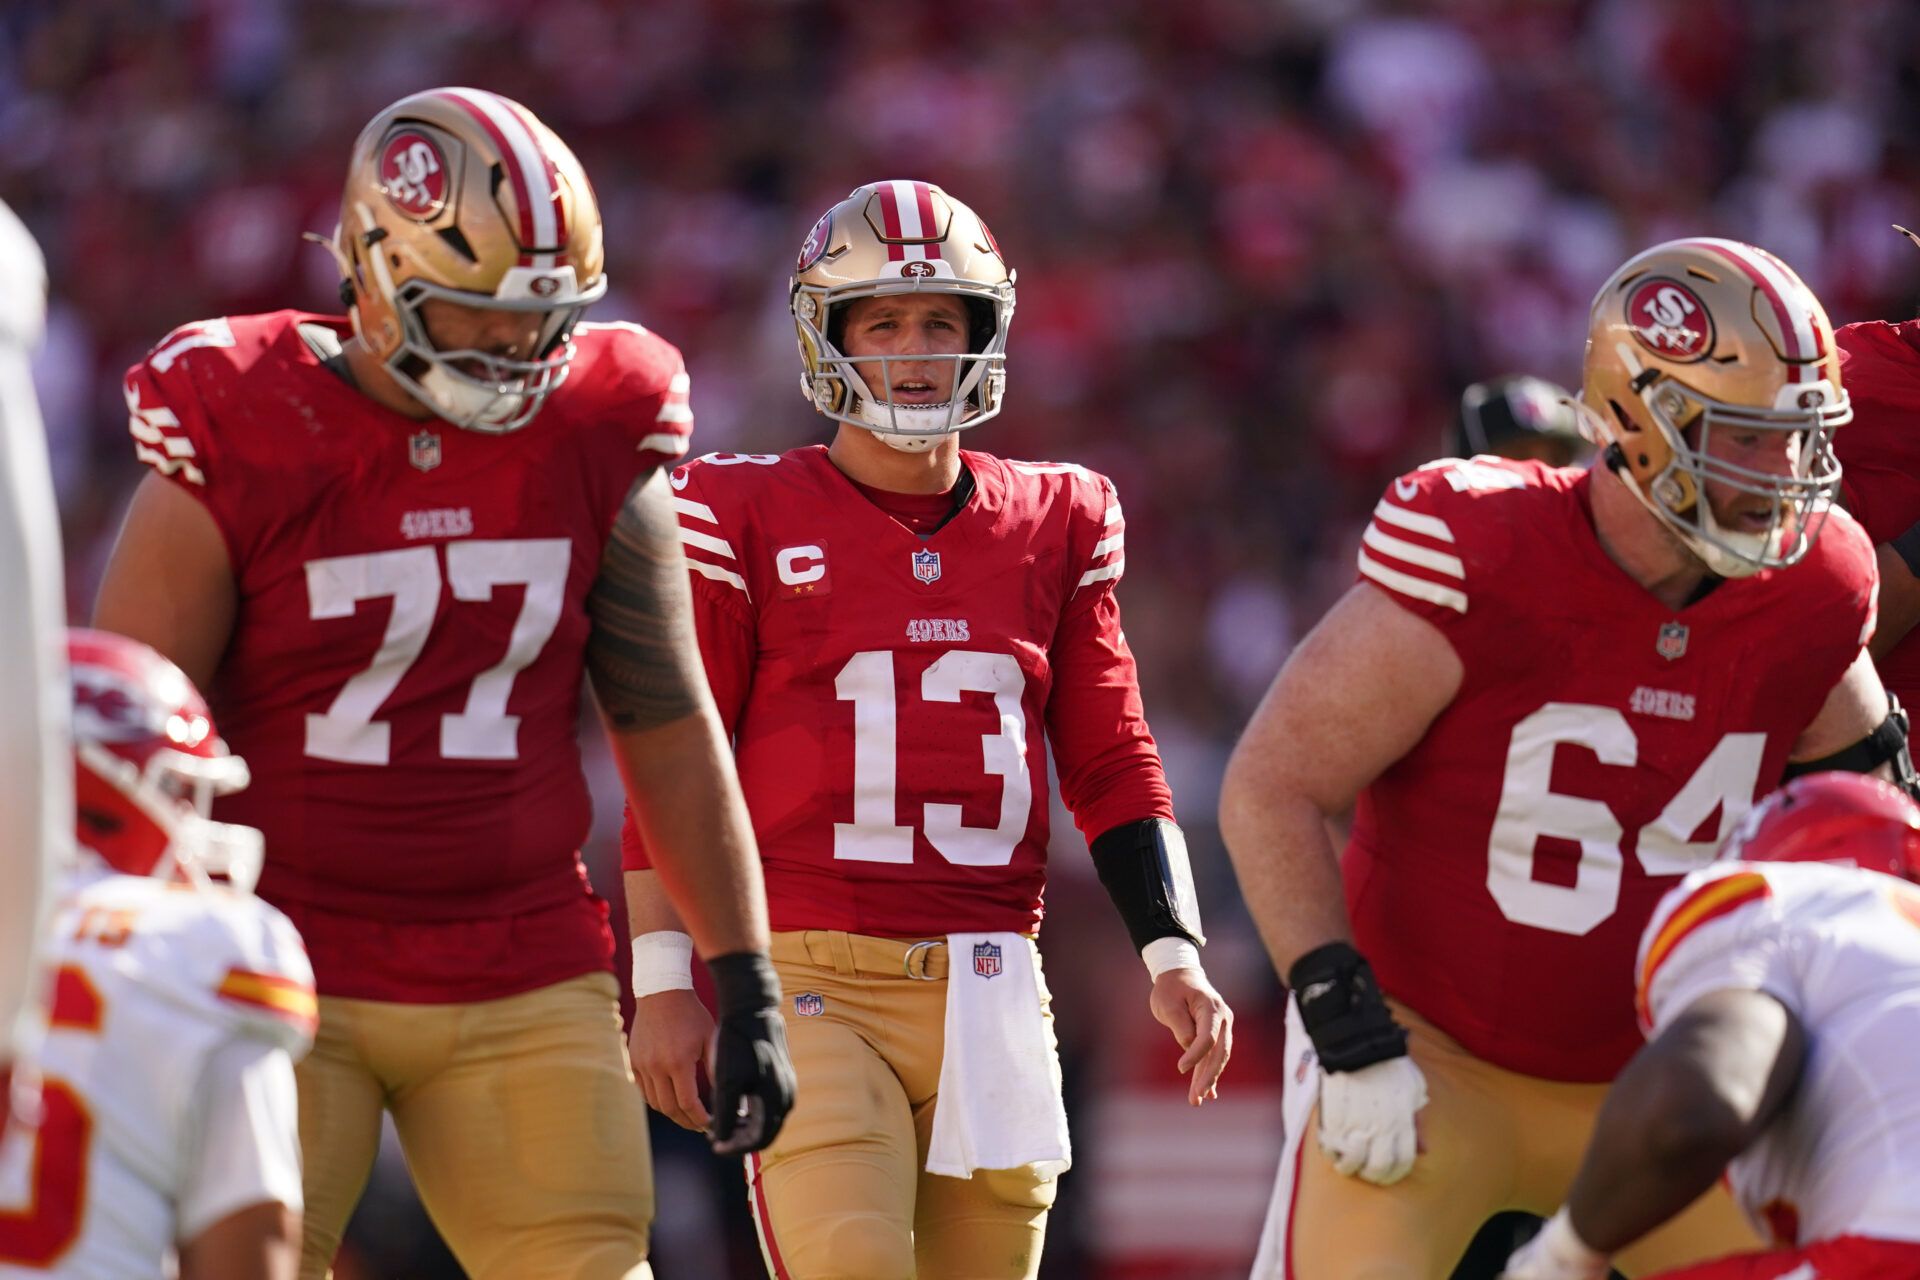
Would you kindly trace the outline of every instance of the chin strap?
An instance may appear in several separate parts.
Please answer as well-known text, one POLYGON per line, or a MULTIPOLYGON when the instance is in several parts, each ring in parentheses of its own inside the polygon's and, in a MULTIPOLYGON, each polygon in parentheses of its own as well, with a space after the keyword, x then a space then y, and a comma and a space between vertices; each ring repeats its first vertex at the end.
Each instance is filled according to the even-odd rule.
POLYGON ((1828 771, 1872 772, 1884 763, 1892 762, 1893 784, 1910 797, 1920 801, 1920 778, 1911 759, 1908 741, 1909 718, 1893 694, 1889 693, 1890 709, 1885 719, 1868 735, 1845 748, 1828 756, 1808 761, 1788 762, 1783 773, 1783 782, 1807 774, 1828 771))

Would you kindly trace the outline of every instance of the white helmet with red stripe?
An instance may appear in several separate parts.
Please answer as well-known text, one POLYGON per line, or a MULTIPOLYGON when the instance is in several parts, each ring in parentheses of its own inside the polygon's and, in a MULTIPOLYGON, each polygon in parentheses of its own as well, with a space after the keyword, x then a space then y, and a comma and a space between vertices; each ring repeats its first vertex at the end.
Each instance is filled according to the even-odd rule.
POLYGON ((602 226, 594 193, 574 153, 524 106, 494 93, 468 88, 439 88, 411 95, 382 110, 363 130, 354 148, 334 245, 357 334, 402 386, 441 417, 468 429, 498 434, 526 425, 566 376, 572 353, 570 333, 586 306, 604 294, 602 226), (479 350, 436 350, 418 311, 426 299, 541 314, 543 321, 533 359, 512 359, 479 350))
POLYGON ((231 753, 218 735, 205 702, 183 671, 146 645, 118 634, 76 628, 68 631, 68 655, 73 694, 72 734, 76 768, 76 824, 78 845, 121 873, 161 877, 219 875, 248 892, 258 880, 263 856, 262 834, 254 828, 207 820, 213 797, 244 789, 250 778, 245 762, 231 753))
POLYGON ((1014 280, 987 225, 969 208, 930 183, 892 179, 860 186, 818 219, 803 244, 790 285, 790 309, 798 330, 804 396, 824 415, 871 431, 896 449, 922 452, 943 437, 993 418, 1001 409, 1005 382, 1006 340, 1014 308, 1014 280), (969 313, 968 351, 943 358, 955 361, 954 394, 946 404, 909 406, 875 402, 859 372, 861 364, 879 364, 884 386, 887 355, 848 356, 841 347, 846 304, 865 297, 931 292, 957 295, 969 313))
POLYGON ((1840 469, 1832 448, 1833 432, 1852 418, 1830 322, 1819 301, 1787 264, 1755 246, 1729 240, 1697 238, 1660 244, 1633 257, 1603 285, 1592 304, 1581 401, 1583 430, 1606 450, 1605 459, 1641 501, 1717 574, 1735 578, 1794 563, 1808 552, 1838 491, 1840 469), (1714 453, 1714 432, 1779 432, 1795 443, 1794 465, 1787 475, 1737 465, 1714 453), (1771 503, 1771 520, 1764 531, 1738 531, 1717 521, 1704 487, 1709 481, 1734 492, 1759 495, 1771 503))

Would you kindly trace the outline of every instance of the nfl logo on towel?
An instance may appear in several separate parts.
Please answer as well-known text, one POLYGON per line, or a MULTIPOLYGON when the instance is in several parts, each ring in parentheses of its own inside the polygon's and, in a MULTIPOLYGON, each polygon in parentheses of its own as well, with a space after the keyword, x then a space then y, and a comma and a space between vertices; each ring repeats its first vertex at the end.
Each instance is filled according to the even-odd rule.
POLYGON ((973 962, 974 972, 981 977, 989 978, 999 975, 1002 971, 1002 951, 1000 945, 992 942, 978 942, 973 946, 973 962))
POLYGON ((802 1017, 817 1017, 823 1013, 824 1005, 823 997, 819 993, 804 992, 794 995, 795 1015, 802 1017))
POLYGON ((937 551, 921 550, 912 553, 912 566, 915 577, 923 583, 931 584, 939 579, 941 575, 940 555, 937 551))

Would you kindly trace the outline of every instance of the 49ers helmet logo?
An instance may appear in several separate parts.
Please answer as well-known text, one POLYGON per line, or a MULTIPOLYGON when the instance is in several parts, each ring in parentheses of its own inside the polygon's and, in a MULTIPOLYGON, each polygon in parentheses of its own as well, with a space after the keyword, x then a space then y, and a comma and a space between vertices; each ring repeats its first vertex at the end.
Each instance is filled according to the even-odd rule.
POLYGON ((1713 325, 1710 313, 1697 295, 1683 284, 1669 278, 1655 277, 1642 282, 1629 296, 1626 309, 1627 324, 1640 344, 1665 360, 1686 362, 1701 359, 1712 349, 1713 325))
POLYGON ((821 257, 825 250, 829 235, 832 215, 831 210, 816 221, 802 245, 796 264, 796 273, 803 273, 813 266, 821 257))
POLYGON ((900 274, 905 277, 924 278, 933 276, 936 270, 931 262, 923 260, 915 260, 901 265, 900 274))
POLYGON ((393 132, 381 150, 379 166, 381 189, 394 206, 409 217, 425 221, 437 216, 446 206, 447 176, 445 159, 436 143, 420 130, 408 128, 393 132))

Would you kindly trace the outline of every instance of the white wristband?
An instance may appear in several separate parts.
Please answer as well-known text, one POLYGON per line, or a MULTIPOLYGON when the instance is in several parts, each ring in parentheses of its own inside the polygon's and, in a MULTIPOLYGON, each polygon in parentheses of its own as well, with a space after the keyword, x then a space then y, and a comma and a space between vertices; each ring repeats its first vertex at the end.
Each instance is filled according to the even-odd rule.
POLYGON ((1594 1250, 1582 1240, 1571 1223, 1568 1209, 1564 1204, 1544 1225, 1534 1244, 1544 1259, 1551 1262, 1559 1269, 1556 1274, 1581 1280, 1604 1280, 1609 1273, 1609 1257, 1594 1250))
POLYGON ((1176 936, 1164 936, 1151 941, 1141 951, 1141 956, 1152 978, 1156 979, 1164 972, 1180 968, 1202 969, 1198 948, 1187 938, 1176 936))
POLYGON ((632 992, 636 999, 671 990, 691 990, 693 986, 692 971, 693 939, 684 932, 661 929, 632 938, 632 992))

